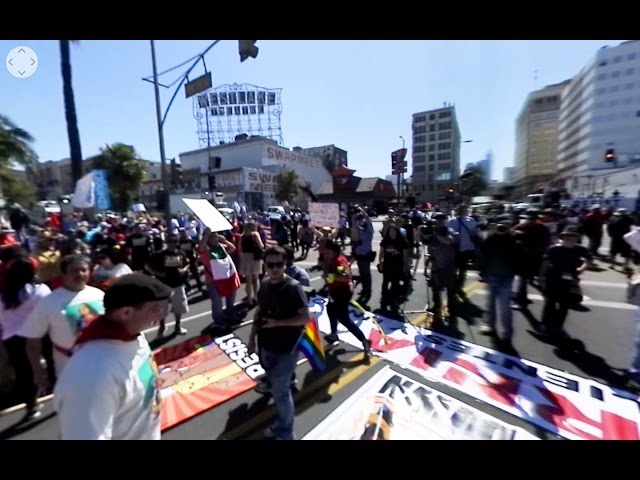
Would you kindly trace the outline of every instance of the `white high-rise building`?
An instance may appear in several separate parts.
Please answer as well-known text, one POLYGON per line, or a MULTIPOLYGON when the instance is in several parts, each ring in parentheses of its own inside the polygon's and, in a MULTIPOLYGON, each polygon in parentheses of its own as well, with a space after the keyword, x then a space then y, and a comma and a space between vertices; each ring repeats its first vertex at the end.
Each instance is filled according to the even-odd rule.
POLYGON ((614 47, 602 47, 580 72, 572 80, 562 94, 558 133, 557 162, 557 173, 572 180, 566 185, 571 191, 577 188, 580 176, 587 172, 615 167, 624 167, 634 163, 640 163, 640 40, 626 42, 614 47), (617 156, 617 164, 605 163, 605 152, 611 148, 615 149, 617 156))

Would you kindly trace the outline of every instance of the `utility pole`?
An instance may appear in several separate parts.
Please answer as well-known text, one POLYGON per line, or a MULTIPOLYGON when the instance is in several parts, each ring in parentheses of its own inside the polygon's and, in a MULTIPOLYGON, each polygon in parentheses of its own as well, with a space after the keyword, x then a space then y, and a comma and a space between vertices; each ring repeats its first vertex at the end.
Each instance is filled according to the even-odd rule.
POLYGON ((163 196, 164 200, 164 212, 167 229, 170 229, 171 225, 171 213, 169 187, 167 171, 165 149, 163 129, 163 121, 161 107, 156 57, 154 40, 150 40, 153 74, 153 78, 156 106, 157 119, 161 165, 161 177, 162 187, 164 192, 163 196))

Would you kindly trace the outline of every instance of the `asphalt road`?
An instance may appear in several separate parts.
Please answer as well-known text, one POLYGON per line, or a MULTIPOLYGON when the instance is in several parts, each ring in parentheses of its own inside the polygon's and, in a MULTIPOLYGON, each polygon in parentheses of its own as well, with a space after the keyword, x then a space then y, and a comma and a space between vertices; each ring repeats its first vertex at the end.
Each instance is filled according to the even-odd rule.
MULTIPOLYGON (((624 302, 625 278, 621 272, 611 270, 606 262, 597 262, 601 268, 584 273, 582 280, 586 312, 571 311, 565 327, 573 339, 569 349, 554 344, 536 333, 542 307, 541 296, 531 288, 529 298, 533 301, 527 311, 514 310, 514 346, 520 357, 612 385, 620 384, 622 371, 630 362, 634 334, 633 307, 624 302)), ((327 352, 328 369, 320 375, 314 373, 305 361, 298 366, 299 390, 296 394, 296 435, 301 438, 385 364, 376 357, 365 362, 361 351, 342 343, 327 352)), ((240 439, 261 438, 261 431, 270 421, 273 408, 270 397, 249 391, 164 432, 163 439, 240 439)), ((484 284, 471 271, 465 288, 469 299, 455 328, 443 327, 440 332, 477 344, 497 348, 491 338, 481 334, 480 327, 487 296, 484 284)), ((45 401, 43 416, 30 424, 16 426, 24 410, 19 409, 0 415, 0 438, 27 439, 58 439, 57 423, 49 401, 45 401)), ((188 330, 188 337, 168 337, 160 343, 170 345, 198 335, 211 321, 209 301, 201 296, 191 298, 190 311, 182 322, 188 330)), ((413 284, 413 292, 403 307, 407 321, 427 327, 430 319, 423 313, 426 302, 426 284, 422 271, 418 267, 413 284)), ((476 406, 497 417, 524 428, 544 438, 554 437, 493 407, 475 402, 476 406)), ((247 342, 252 314, 240 303, 237 310, 245 317, 233 333, 247 342)), ((381 275, 373 268, 373 295, 368 307, 374 311, 380 302, 381 275)), ((438 390, 468 402, 474 400, 452 389, 438 384, 438 390)), ((308 260, 298 264, 306 268, 314 266, 317 252, 312 252, 308 260)), ((312 286, 322 287, 322 281, 318 272, 311 272, 312 286)), ((411 372, 402 371, 406 375, 424 383, 431 383, 411 372)), ((150 341, 154 339, 155 331, 147 333, 150 341)), ((168 332, 172 331, 172 322, 167 322, 168 332)), ((242 300, 244 287, 237 297, 242 300)), ((377 233, 374 242, 378 243, 380 239, 377 233)))

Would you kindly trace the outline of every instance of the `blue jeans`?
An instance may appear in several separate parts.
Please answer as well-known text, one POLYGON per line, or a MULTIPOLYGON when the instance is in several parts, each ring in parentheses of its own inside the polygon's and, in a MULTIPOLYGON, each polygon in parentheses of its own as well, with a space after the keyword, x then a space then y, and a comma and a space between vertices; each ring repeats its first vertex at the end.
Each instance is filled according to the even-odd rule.
POLYGON ((488 276, 486 280, 489 287, 488 308, 489 318, 488 323, 491 328, 496 329, 496 320, 498 307, 500 311, 499 319, 502 332, 498 331, 499 337, 504 340, 511 340, 513 332, 513 318, 511 308, 512 291, 513 277, 504 277, 488 276))
POLYGON ((269 381, 271 385, 271 392, 277 412, 277 417, 273 425, 277 432, 276 439, 292 439, 294 434, 293 427, 294 423, 295 409, 291 387, 291 380, 295 371, 298 358, 298 351, 284 353, 272 352, 264 348, 260 348, 260 362, 266 372, 269 381))
MULTIPOLYGON (((212 316, 214 325, 225 325, 225 320, 224 311, 222 303, 222 298, 213 283, 207 283, 207 289, 210 297, 212 316)), ((225 305, 227 311, 231 311, 235 303, 236 295, 235 291, 227 297, 225 305)))

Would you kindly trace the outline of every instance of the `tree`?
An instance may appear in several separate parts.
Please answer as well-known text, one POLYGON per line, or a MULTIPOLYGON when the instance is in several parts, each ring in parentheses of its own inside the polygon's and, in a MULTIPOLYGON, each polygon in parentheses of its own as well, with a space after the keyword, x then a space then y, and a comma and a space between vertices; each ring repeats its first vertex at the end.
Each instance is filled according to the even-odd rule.
POLYGON ((9 168, 15 164, 26 166, 33 164, 37 161, 37 156, 32 148, 30 144, 34 141, 33 137, 25 130, 21 129, 6 116, 0 115, 0 167, 9 168))
POLYGON ((6 116, 0 115, 0 196, 4 195, 8 200, 12 200, 18 203, 28 203, 34 200, 34 190, 31 184, 16 174, 12 169, 16 165, 27 167, 37 164, 37 156, 30 144, 34 141, 33 137, 25 130, 19 127, 15 124, 6 116))
POLYGON ((299 194, 298 175, 294 170, 285 168, 282 171, 277 181, 277 186, 276 199, 281 202, 293 203, 294 198, 299 194))
POLYGON ((59 40, 61 59, 61 69, 63 84, 64 105, 70 151, 72 182, 73 186, 82 176, 83 171, 82 166, 82 155, 79 131, 72 80, 72 73, 70 55, 70 42, 77 43, 77 41, 65 40, 59 40))
POLYGON ((484 192, 488 185, 484 177, 484 172, 481 166, 474 165, 465 170, 465 172, 459 177, 460 185, 460 194, 467 197, 472 197, 481 195, 484 192))
POLYGON ((117 143, 101 148, 100 153, 95 159, 93 163, 93 168, 106 170, 112 199, 119 211, 126 211, 129 207, 132 199, 141 186, 146 177, 146 164, 138 155, 133 146, 122 144, 124 143, 117 143))

